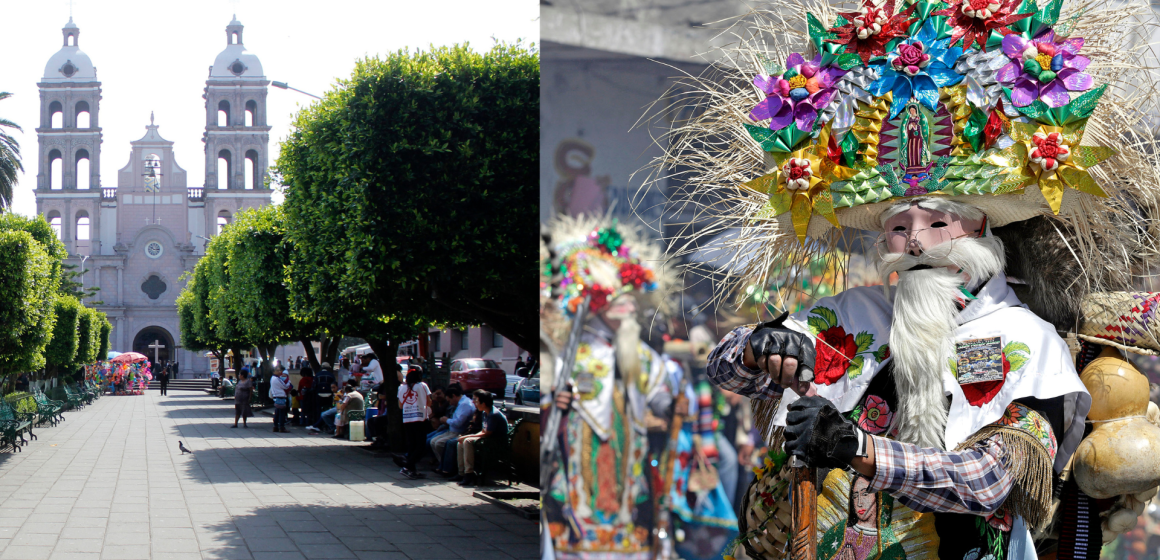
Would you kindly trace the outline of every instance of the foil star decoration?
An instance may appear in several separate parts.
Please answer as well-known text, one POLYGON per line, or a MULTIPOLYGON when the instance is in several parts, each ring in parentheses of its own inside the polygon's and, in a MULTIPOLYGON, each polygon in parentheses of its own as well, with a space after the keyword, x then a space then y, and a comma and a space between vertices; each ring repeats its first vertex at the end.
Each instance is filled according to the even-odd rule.
POLYGON ((876 6, 873 0, 863 0, 861 8, 856 12, 840 13, 841 20, 848 23, 828 30, 838 37, 826 41, 844 45, 847 53, 856 53, 861 57, 863 64, 868 64, 871 58, 885 55, 889 45, 894 39, 908 37, 908 27, 916 20, 910 17, 919 4, 913 4, 901 12, 895 14, 895 0, 888 0, 880 6, 876 6))
POLYGON ((1081 146, 1087 119, 1081 119, 1058 127, 1035 122, 1026 123, 1012 122, 1010 134, 1015 144, 1003 151, 1023 162, 1018 188, 1037 184, 1055 215, 1060 212, 1064 190, 1070 188, 1099 197, 1108 196, 1089 174, 1088 169, 1115 155, 1117 150, 1109 147, 1081 146))
POLYGON ((948 25, 953 29, 950 44, 954 45, 962 38, 964 51, 969 50, 976 43, 981 51, 986 52, 988 39, 993 31, 1006 35, 1016 32, 1008 25, 1036 14, 1032 13, 1015 13, 1020 5, 1022 0, 951 0, 947 8, 935 12, 931 15, 946 16, 948 25))
POLYGON ((795 151, 787 153, 770 152, 776 165, 770 173, 744 183, 745 187, 769 195, 769 201, 759 216, 779 216, 789 212, 794 229, 800 243, 804 245, 811 216, 816 214, 827 220, 835 227, 840 227, 836 216, 830 187, 832 183, 849 179, 858 172, 854 169, 839 165, 835 162, 840 159, 840 151, 835 154, 831 153, 831 131, 828 125, 820 131, 816 140, 795 151))

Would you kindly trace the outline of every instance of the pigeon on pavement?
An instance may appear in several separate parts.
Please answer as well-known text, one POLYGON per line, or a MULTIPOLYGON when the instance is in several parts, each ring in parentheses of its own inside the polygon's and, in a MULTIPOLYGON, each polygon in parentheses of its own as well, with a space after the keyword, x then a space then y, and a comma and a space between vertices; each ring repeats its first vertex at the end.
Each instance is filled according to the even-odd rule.
POLYGON ((183 442, 179 441, 179 448, 182 453, 182 454, 187 453, 188 453, 192 454, 193 452, 189 450, 184 446, 183 442))

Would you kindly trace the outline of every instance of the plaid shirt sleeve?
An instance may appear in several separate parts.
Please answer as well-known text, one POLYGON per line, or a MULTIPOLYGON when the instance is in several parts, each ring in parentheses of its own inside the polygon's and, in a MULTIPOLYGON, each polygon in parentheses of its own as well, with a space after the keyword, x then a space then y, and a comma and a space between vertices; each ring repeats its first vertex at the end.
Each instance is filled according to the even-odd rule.
POLYGON ((1014 480, 1000 459, 1003 455, 1003 445, 997 436, 986 440, 971 448, 958 452, 946 452, 931 448, 920 448, 914 445, 870 435, 874 444, 876 472, 870 483, 870 489, 885 491, 916 512, 946 512, 976 514, 990 514, 1000 507, 1013 486, 1014 480))
POLYGON ((726 390, 754 399, 767 400, 781 396, 783 389, 771 381, 771 376, 762 371, 744 366, 743 361, 744 352, 753 328, 749 326, 742 326, 727 334, 708 356, 706 373, 712 383, 726 390))

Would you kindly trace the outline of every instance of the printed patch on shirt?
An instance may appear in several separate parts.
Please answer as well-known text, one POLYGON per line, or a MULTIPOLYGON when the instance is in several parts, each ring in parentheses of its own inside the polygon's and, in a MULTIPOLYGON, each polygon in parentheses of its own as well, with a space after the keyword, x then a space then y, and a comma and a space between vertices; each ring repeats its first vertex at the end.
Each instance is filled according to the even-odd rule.
POLYGON ((958 384, 962 385, 1003 380, 1004 374, 1002 344, 1001 337, 987 337, 956 342, 956 366, 958 384))

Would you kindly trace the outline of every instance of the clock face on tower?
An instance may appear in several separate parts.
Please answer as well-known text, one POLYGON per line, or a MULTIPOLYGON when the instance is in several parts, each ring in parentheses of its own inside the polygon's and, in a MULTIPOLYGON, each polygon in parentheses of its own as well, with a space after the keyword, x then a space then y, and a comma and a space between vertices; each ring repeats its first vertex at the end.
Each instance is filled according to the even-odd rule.
POLYGON ((159 242, 155 241, 151 241, 146 244, 144 251, 148 257, 156 259, 161 256, 163 252, 163 247, 159 242))

